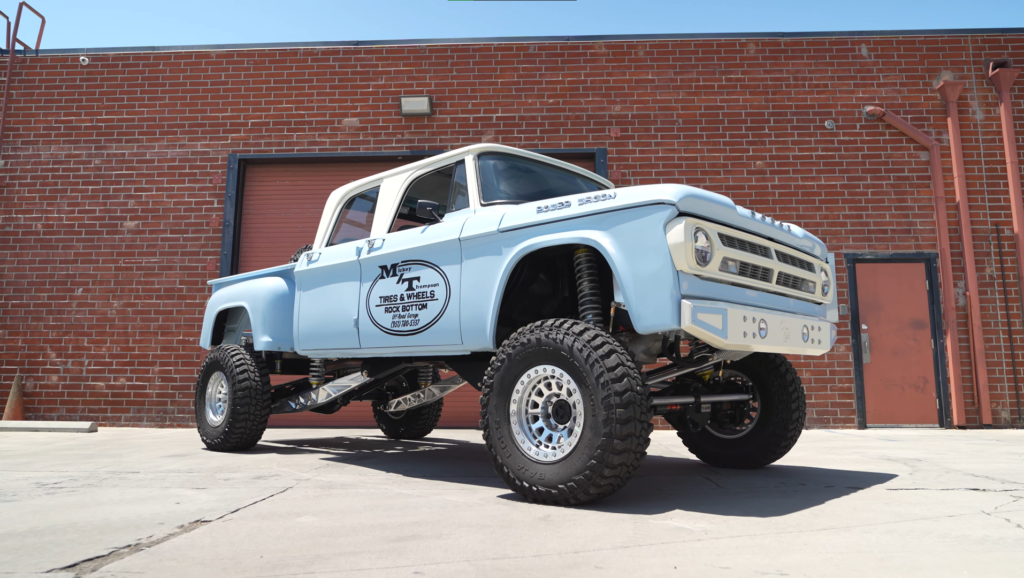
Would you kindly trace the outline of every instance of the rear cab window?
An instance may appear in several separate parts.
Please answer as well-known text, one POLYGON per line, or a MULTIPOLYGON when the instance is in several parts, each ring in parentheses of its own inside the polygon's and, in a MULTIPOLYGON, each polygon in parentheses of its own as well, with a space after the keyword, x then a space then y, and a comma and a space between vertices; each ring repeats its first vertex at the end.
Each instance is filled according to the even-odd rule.
POLYGON ((337 219, 328 242, 328 247, 344 243, 370 238, 373 219, 376 209, 380 185, 357 194, 345 203, 337 219))

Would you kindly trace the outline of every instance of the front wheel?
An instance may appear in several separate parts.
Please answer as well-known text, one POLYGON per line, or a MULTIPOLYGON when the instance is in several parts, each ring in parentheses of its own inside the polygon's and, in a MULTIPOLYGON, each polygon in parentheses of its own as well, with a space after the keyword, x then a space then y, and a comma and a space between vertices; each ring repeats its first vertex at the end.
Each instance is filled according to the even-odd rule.
POLYGON ((196 388, 195 413, 199 434, 205 445, 211 450, 225 452, 242 451, 252 448, 261 438, 267 425, 271 409, 271 386, 267 369, 260 355, 251 353, 239 345, 220 345, 210 352, 201 366, 196 388))
POLYGON ((684 412, 666 415, 666 419, 677 431, 687 449, 702 461, 716 467, 743 469, 753 469, 763 467, 777 461, 792 449, 802 432, 806 414, 805 394, 800 379, 792 365, 784 356, 776 354, 756 353, 728 365, 728 369, 714 372, 707 384, 712 393, 752 393, 752 400, 744 403, 713 403, 707 424, 697 429, 684 412))
POLYGON ((511 489, 530 501, 563 505, 581 504, 611 495, 629 481, 645 457, 652 425, 649 397, 636 366, 624 348, 607 333, 576 320, 556 319, 534 323, 517 331, 504 343, 490 363, 482 383, 481 418, 484 439, 497 472, 511 489))

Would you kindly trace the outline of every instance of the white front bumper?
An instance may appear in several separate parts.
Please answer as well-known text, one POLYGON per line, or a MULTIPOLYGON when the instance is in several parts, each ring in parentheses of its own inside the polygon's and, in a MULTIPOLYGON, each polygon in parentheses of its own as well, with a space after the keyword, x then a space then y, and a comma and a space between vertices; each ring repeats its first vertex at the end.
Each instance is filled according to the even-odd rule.
POLYGON ((683 299, 682 304, 682 329, 718 349, 818 356, 828 352, 834 343, 836 335, 836 326, 822 318, 779 312, 771 310, 712 301, 683 299))

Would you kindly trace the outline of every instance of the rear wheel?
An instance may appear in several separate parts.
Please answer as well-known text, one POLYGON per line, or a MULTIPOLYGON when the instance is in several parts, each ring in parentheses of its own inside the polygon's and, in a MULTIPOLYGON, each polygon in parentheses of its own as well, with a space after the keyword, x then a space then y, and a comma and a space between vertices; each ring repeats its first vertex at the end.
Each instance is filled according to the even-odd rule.
POLYGON ((677 431, 685 446, 700 460, 717 467, 744 469, 760 468, 776 461, 790 451, 797 441, 803 429, 806 413, 805 394, 799 377, 787 358, 777 354, 756 353, 728 365, 728 369, 716 371, 708 381, 708 389, 713 393, 749 393, 753 396, 749 402, 713 403, 707 424, 698 428, 684 412, 665 415, 666 419, 677 431))
POLYGON ((629 481, 645 457, 651 429, 651 411, 647 391, 636 367, 626 350, 606 333, 576 320, 556 319, 534 323, 515 332, 498 350, 484 377, 481 401, 481 428, 495 468, 511 489, 531 501, 564 505, 581 504, 612 495, 629 481))
POLYGON ((239 345, 220 345, 209 353, 200 369, 195 398, 195 415, 200 436, 205 445, 211 450, 228 452, 248 450, 257 444, 265 431, 271 410, 271 387, 268 372, 261 355, 254 355, 239 345))
MULTIPOLYGON (((387 401, 373 401, 372 407, 375 420, 382 433, 387 437, 398 440, 412 440, 422 438, 430 434, 439 422, 443 408, 443 398, 432 403, 399 412, 386 412, 387 401)), ((412 374, 395 378, 386 384, 384 388, 390 400, 415 391, 409 380, 412 374)), ((438 381, 438 373, 434 371, 434 382, 438 381)))
POLYGON ((312 250, 313 246, 310 244, 308 244, 303 246, 296 250, 290 258, 288 263, 293 263, 298 262, 302 255, 307 252, 312 250))

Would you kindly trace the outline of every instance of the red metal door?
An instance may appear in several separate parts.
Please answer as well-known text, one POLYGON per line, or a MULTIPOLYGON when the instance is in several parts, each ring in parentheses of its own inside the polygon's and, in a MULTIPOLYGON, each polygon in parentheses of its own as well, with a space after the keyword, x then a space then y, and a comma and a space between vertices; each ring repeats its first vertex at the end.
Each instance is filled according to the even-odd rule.
POLYGON ((861 338, 862 362, 867 426, 904 425, 939 425, 929 297, 925 263, 865 263, 856 263, 856 279, 861 338))

